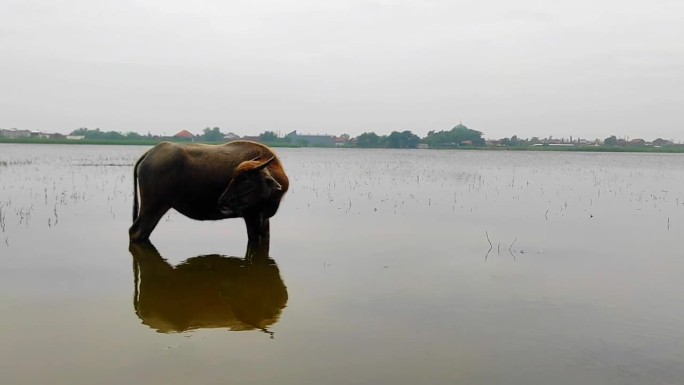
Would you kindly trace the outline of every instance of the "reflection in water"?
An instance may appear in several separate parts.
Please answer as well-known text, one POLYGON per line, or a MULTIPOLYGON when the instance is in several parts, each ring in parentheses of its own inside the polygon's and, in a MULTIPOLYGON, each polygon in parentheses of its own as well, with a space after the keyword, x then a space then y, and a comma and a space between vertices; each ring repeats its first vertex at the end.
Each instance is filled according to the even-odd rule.
POLYGON ((248 260, 241 258, 216 255, 204 255, 190 258, 174 267, 165 260, 150 242, 131 244, 129 249, 134 258, 133 265, 135 285, 134 307, 136 313, 144 324, 162 333, 180 332, 202 328, 227 328, 234 331, 259 329, 266 332, 268 327, 278 321, 281 311, 286 305, 288 297, 286 288, 280 276, 278 266, 266 255, 248 260))

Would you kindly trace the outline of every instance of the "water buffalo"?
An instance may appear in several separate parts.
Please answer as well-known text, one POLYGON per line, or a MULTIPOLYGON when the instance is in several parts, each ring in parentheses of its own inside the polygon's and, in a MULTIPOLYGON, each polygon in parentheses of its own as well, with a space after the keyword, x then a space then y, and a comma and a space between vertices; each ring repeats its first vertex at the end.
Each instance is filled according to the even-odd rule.
POLYGON ((288 294, 276 264, 267 254, 262 254, 260 258, 253 260, 217 255, 203 255, 190 258, 174 267, 168 263, 150 242, 130 243, 129 250, 133 257, 134 289, 134 309, 142 323, 159 332, 166 333, 181 332, 203 328, 224 328, 235 331, 250 330, 261 330, 268 333, 268 327, 277 322, 288 300, 288 294))
POLYGON ((214 220, 241 217, 245 220, 250 245, 269 244, 269 220, 277 211, 282 198, 288 189, 289 182, 281 163, 272 150, 262 144, 246 141, 235 141, 221 145, 160 143, 145 153, 136 163, 134 169, 134 191, 133 224, 129 230, 130 242, 139 242, 147 240, 163 215, 171 208, 190 218, 198 220, 214 220), (138 183, 140 192, 140 206, 138 209, 138 183))

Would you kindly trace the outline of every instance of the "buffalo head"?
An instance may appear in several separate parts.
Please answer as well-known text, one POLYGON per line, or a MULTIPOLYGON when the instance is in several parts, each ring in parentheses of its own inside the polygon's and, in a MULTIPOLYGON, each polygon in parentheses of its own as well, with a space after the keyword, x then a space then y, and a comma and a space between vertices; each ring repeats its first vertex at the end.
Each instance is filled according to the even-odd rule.
POLYGON ((275 160, 275 156, 263 161, 258 158, 240 163, 236 169, 233 176, 226 189, 220 197, 218 203, 219 209, 223 215, 230 216, 241 215, 243 211, 256 205, 260 202, 270 197, 274 192, 283 190, 281 184, 273 178, 267 167, 275 160))

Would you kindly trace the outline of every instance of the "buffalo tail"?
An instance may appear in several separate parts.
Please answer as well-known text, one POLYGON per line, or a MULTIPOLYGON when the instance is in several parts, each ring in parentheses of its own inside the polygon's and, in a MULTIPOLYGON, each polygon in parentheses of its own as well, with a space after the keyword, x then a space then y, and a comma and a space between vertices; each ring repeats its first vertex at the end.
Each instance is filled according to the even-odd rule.
POLYGON ((138 217, 139 213, 138 186, 138 167, 141 162, 147 154, 141 156, 139 160, 135 163, 134 167, 133 178, 133 199, 134 197, 133 206, 132 216, 134 222, 138 217))

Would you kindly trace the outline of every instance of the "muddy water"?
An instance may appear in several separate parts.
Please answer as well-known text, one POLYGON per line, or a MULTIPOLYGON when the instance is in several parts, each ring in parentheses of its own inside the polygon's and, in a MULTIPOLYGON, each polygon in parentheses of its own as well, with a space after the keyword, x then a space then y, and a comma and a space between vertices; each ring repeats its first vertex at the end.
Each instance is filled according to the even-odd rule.
POLYGON ((152 234, 153 247, 128 248, 127 229, 131 221, 133 163, 145 147, 0 145, 0 375, 2 384, 186 384, 265 383, 296 384, 681 384, 684 380, 684 216, 684 157, 680 155, 278 149, 293 185, 271 226, 271 262, 256 266, 243 263, 247 235, 241 221, 195 222, 171 211, 152 234))

